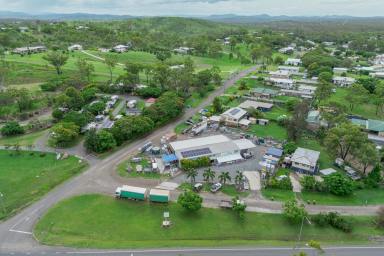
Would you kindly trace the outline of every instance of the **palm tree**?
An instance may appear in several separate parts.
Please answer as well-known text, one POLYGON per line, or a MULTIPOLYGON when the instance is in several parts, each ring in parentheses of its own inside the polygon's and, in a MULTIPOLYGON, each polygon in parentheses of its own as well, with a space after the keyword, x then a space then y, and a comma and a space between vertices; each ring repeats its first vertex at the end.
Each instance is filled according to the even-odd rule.
POLYGON ((237 171, 236 173, 235 182, 236 186, 238 189, 239 190, 241 189, 243 182, 244 176, 242 172, 241 171, 237 171))
POLYGON ((191 184, 194 184, 197 176, 198 174, 197 170, 193 168, 191 168, 187 170, 187 178, 189 178, 191 182, 191 184))
POLYGON ((220 184, 221 182, 224 186, 225 185, 227 181, 231 181, 231 177, 229 173, 230 172, 222 172, 218 177, 220 181, 220 184))
POLYGON ((205 170, 203 174, 204 181, 208 183, 210 180, 212 183, 216 175, 214 171, 213 171, 209 168, 205 170))

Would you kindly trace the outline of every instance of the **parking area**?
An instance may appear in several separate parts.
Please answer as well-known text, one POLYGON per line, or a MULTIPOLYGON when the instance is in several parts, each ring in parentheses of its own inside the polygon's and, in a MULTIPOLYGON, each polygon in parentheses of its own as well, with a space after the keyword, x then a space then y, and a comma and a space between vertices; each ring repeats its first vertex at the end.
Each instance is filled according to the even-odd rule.
MULTIPOLYGON (((229 172, 230 178, 231 176, 231 181, 226 182, 229 184, 233 184, 234 183, 237 171, 242 171, 240 172, 249 171, 256 171, 261 169, 259 162, 261 161, 266 150, 266 147, 258 145, 255 149, 250 150, 254 156, 250 159, 248 159, 241 162, 216 166, 212 166, 211 169, 216 172, 215 182, 219 182, 218 176, 223 172, 229 172)), ((172 178, 171 181, 181 184, 189 181, 186 174, 182 173, 176 177, 172 178)), ((204 178, 203 177, 203 173, 205 168, 198 170, 198 175, 196 178, 196 182, 203 182, 204 178)))

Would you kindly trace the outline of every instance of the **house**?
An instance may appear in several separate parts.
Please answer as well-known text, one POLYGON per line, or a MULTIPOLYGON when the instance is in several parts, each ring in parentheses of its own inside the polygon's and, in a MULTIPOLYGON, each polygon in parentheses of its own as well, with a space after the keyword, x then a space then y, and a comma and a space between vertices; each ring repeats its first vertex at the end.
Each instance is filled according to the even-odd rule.
POLYGON ((370 76, 375 78, 384 79, 384 72, 377 72, 373 73, 370 73, 370 76))
POLYGON ((332 80, 335 85, 342 87, 348 87, 355 83, 356 81, 356 79, 355 78, 347 77, 336 76, 335 78, 334 76, 332 80))
POLYGON ((174 51, 174 52, 178 54, 189 54, 193 52, 194 48, 184 47, 180 47, 172 50, 174 51))
POLYGON ((299 85, 298 88, 299 91, 304 92, 310 95, 313 95, 315 92, 317 88, 316 86, 304 85, 299 85))
POLYGON ((278 70, 283 71, 287 71, 292 75, 299 75, 300 73, 300 69, 299 67, 291 66, 280 66, 279 65, 278 70))
POLYGON ((18 28, 21 33, 25 33, 25 32, 29 31, 29 27, 22 26, 24 27, 20 27, 18 28))
POLYGON ((240 120, 247 116, 247 111, 246 111, 241 108, 237 107, 235 108, 231 108, 223 113, 221 115, 222 120, 224 121, 225 125, 237 127, 239 124, 240 120))
POLYGON ((332 42, 325 41, 327 42, 323 42, 323 46, 324 45, 328 47, 332 46, 336 43, 332 42))
POLYGON ((269 78, 265 80, 271 84, 272 85, 281 88, 286 89, 290 89, 294 87, 294 80, 290 79, 274 78, 269 78))
POLYGON ((285 65, 294 66, 300 66, 302 62, 301 59, 289 58, 285 61, 285 65))
POLYGON ((380 54, 382 55, 377 55, 372 62, 374 65, 384 65, 384 54, 380 54))
POLYGON ((258 88, 254 88, 254 89, 250 91, 250 94, 255 97, 262 99, 270 99, 278 95, 278 91, 271 89, 259 87, 258 88))
POLYGON ((298 147, 294 153, 291 158, 291 166, 294 170, 299 172, 311 174, 315 174, 317 172, 318 168, 318 161, 320 156, 320 152, 308 149, 298 147))
POLYGON ((334 68, 333 69, 333 73, 337 75, 342 75, 340 74, 346 73, 348 72, 348 68, 336 67, 334 68))
POLYGON ((177 141, 169 143, 169 149, 171 153, 175 154, 179 162, 183 159, 196 159, 202 157, 209 157, 211 161, 217 164, 231 163, 245 160, 242 156, 243 154, 256 147, 250 140, 244 139, 236 140, 232 140, 227 137, 223 135, 215 135, 213 136, 203 137, 185 140, 177 141))
POLYGON ((272 103, 259 102, 257 101, 246 100, 237 107, 247 110, 245 109, 248 109, 253 108, 261 111, 264 112, 270 111, 272 109, 273 105, 272 103))
POLYGON ((312 110, 310 111, 309 111, 306 119, 307 125, 310 130, 316 130, 320 128, 321 127, 327 127, 328 125, 328 123, 324 120, 322 119, 320 111, 316 110, 312 110))
POLYGON ((295 48, 291 46, 287 46, 289 47, 286 47, 279 49, 279 53, 286 54, 292 54, 294 52, 295 48))
POLYGON ((112 51, 119 53, 122 53, 128 51, 130 48, 130 46, 126 45, 118 45, 114 47, 113 46, 112 51))
POLYGON ((14 54, 18 54, 22 55, 26 54, 39 53, 46 51, 48 49, 44 46, 35 46, 31 47, 26 47, 16 48, 11 52, 14 54))
POLYGON ((83 50, 83 47, 79 44, 76 44, 72 45, 68 47, 68 51, 74 51, 79 50, 79 51, 83 50))
POLYGON ((263 157, 263 160, 271 164, 275 164, 274 165, 278 164, 278 163, 283 155, 283 151, 284 150, 272 147, 270 149, 269 147, 263 157))
POLYGON ((278 78, 289 79, 291 77, 291 73, 289 71, 285 70, 279 70, 277 71, 271 71, 269 72, 269 76, 272 78, 278 78))
POLYGON ((280 91, 283 95, 288 96, 300 97, 306 99, 312 99, 314 94, 306 91, 295 90, 291 89, 281 89, 281 91, 280 91))
POLYGON ((362 119, 354 117, 353 117, 349 119, 352 123, 359 126, 366 131, 371 134, 376 135, 382 137, 384 137, 384 121, 379 120, 367 119, 362 119))
POLYGON ((152 105, 156 102, 157 99, 155 98, 148 98, 145 102, 145 106, 148 107, 152 105))

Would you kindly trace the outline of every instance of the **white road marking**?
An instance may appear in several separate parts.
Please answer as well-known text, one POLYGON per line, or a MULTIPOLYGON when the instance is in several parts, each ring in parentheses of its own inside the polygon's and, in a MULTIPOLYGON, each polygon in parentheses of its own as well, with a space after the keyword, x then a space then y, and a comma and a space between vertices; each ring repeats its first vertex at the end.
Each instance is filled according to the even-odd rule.
POLYGON ((32 232, 23 231, 11 229, 8 231, 13 232, 25 234, 32 235, 32 232))

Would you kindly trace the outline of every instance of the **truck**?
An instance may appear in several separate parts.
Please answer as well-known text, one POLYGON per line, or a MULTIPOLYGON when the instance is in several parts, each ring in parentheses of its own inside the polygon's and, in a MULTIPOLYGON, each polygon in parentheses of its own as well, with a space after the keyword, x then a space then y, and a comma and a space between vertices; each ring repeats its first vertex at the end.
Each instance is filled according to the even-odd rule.
POLYGON ((170 192, 167 190, 155 189, 151 189, 149 195, 149 200, 152 202, 167 203, 169 200, 170 196, 170 192))
POLYGON ((136 187, 124 185, 122 187, 118 187, 115 192, 115 196, 118 198, 126 199, 139 200, 145 200, 146 198, 147 190, 146 188, 136 187))

